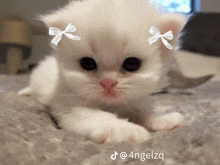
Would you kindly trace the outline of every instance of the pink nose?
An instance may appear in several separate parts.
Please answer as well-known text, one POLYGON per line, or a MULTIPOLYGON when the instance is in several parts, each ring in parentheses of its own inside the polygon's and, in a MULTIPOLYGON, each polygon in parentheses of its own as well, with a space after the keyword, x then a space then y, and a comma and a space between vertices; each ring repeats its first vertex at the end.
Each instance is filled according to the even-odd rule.
POLYGON ((102 87, 106 89, 107 87, 107 89, 111 89, 115 87, 113 86, 116 86, 118 82, 115 80, 107 78, 105 78, 101 80, 100 83, 102 87))

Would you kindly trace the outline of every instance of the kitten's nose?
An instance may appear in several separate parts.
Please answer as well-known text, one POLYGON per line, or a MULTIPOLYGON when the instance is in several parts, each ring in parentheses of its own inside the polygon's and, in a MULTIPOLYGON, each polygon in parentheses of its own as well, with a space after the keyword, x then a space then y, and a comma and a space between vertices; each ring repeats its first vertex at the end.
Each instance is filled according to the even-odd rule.
POLYGON ((107 88, 110 89, 117 85, 118 83, 116 80, 108 78, 105 78, 101 80, 100 83, 103 88, 107 88))

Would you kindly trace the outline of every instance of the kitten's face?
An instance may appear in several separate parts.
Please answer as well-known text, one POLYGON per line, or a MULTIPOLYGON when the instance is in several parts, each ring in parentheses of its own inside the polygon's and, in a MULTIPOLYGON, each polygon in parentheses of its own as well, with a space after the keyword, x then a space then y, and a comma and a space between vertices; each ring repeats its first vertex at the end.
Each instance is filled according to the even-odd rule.
POLYGON ((65 47, 65 44, 60 44, 58 52, 62 53, 62 56, 58 58, 60 65, 60 71, 65 79, 63 81, 67 82, 67 84, 72 90, 71 92, 78 97, 83 98, 87 102, 98 102, 110 105, 123 104, 129 103, 136 99, 145 98, 156 89, 161 78, 163 68, 161 59, 159 53, 160 53, 155 46, 149 46, 148 42, 135 41, 129 42, 129 40, 123 42, 120 36, 116 35, 107 37, 106 36, 102 37, 97 35, 97 37, 90 40, 82 40, 78 42, 74 42, 74 48, 69 46, 65 47), (144 43, 146 46, 142 46, 144 43))
POLYGON ((57 27, 64 30, 69 23, 73 23, 76 27, 74 34, 81 37, 81 41, 73 41, 64 36, 56 48, 56 52, 59 65, 59 70, 63 77, 62 81, 68 86, 72 94, 85 100, 85 102, 101 102, 107 104, 118 104, 131 102, 136 99, 145 98, 152 92, 158 88, 164 73, 164 59, 167 59, 169 50, 158 41, 150 46, 147 40, 151 35, 148 30, 153 26, 157 26, 161 33, 163 34, 169 30, 173 31, 175 37, 176 37, 183 21, 179 16, 170 15, 164 16, 149 3, 144 0, 138 2, 134 1, 112 0, 114 1, 101 1, 91 0, 90 2, 94 4, 90 11, 84 8, 84 3, 80 1, 78 3, 72 2, 61 10, 55 12, 50 15, 43 17, 43 21, 50 27, 57 27))

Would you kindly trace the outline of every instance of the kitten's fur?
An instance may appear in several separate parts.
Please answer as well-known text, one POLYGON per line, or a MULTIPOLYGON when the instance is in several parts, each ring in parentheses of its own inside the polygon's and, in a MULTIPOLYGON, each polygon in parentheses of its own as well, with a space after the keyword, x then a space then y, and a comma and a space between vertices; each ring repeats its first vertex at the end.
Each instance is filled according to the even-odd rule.
POLYGON ((145 127, 154 130, 167 130, 172 129, 183 124, 183 116, 176 112, 170 113, 163 116, 159 116, 153 115, 149 95, 157 90, 163 85, 166 72, 169 68, 169 61, 172 56, 173 51, 166 48, 159 39, 155 44, 149 45, 147 39, 152 36, 149 32, 151 26, 157 27, 162 34, 170 30, 174 32, 174 40, 168 42, 174 45, 178 38, 178 34, 182 27, 185 21, 184 17, 174 14, 162 14, 153 6, 149 3, 143 0, 89 0, 87 1, 71 2, 64 8, 42 17, 42 19, 48 27, 56 27, 64 30, 69 23, 73 23, 77 29, 74 34, 81 37, 81 41, 74 41, 64 36, 55 49, 53 56, 47 57, 34 71, 31 76, 30 85, 18 94, 30 94, 40 102, 50 106, 52 110, 52 114, 57 118, 61 127, 87 137, 98 142, 112 142, 129 141, 138 143, 149 139, 149 134, 145 127), (103 96, 103 89, 99 82, 106 78, 113 79, 118 82, 114 89, 118 95, 117 98, 110 98, 103 96), (142 64, 139 70, 132 72, 122 72, 121 70, 123 61, 129 57, 136 57, 142 60, 142 64), (79 60, 83 57, 92 57, 96 62, 99 69, 95 72, 89 72, 84 70, 80 67, 79 60))

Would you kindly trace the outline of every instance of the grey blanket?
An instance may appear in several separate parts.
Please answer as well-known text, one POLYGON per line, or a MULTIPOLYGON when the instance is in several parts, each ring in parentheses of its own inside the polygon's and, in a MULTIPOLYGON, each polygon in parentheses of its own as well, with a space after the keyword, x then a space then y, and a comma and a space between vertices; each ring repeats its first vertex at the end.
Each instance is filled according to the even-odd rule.
POLYGON ((27 85, 28 81, 28 75, 18 76, 1 76, 0 78, 0 165, 96 165, 126 164, 131 165, 139 164, 191 165, 216 165, 220 164, 220 142, 219 138, 220 134, 220 82, 216 81, 210 81, 203 85, 195 88, 187 92, 175 92, 167 94, 163 94, 152 96, 154 101, 155 111, 166 113, 172 111, 177 111, 181 113, 185 116, 185 126, 181 128, 167 132, 151 132, 153 138, 141 144, 135 144, 124 142, 117 144, 97 144, 85 138, 62 129, 58 129, 51 116, 45 113, 47 109, 30 98, 17 96, 16 92, 23 87, 27 85))

